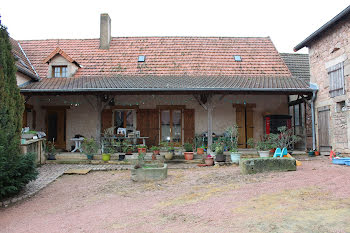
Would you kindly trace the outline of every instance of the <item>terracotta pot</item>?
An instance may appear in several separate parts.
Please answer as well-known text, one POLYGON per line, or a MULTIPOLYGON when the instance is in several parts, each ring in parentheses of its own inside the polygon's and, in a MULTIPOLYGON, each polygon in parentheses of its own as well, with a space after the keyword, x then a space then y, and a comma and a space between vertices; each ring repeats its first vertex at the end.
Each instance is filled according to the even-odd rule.
POLYGON ((138 153, 146 153, 146 149, 148 148, 138 148, 138 153))
POLYGON ((319 151, 315 151, 315 156, 319 156, 320 154, 320 152, 319 151))
POLYGON ((184 152, 185 161, 186 160, 193 160, 194 154, 194 152, 184 152))
POLYGON ((205 158, 205 164, 208 166, 213 166, 214 162, 213 158, 205 158))
POLYGON ((197 154, 201 155, 204 154, 204 148, 197 148, 197 154))
POLYGON ((156 154, 152 154, 152 160, 156 160, 156 154))
POLYGON ((160 153, 160 151, 159 150, 155 150, 154 152, 153 150, 153 155, 159 155, 160 153))

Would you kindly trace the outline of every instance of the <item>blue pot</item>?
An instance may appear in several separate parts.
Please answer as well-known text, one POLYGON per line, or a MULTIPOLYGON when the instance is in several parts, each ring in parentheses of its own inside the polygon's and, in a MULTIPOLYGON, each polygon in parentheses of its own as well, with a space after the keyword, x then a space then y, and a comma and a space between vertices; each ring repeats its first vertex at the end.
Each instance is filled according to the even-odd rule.
POLYGON ((332 162, 333 164, 344 165, 347 163, 345 162, 350 162, 350 157, 346 157, 348 158, 344 158, 334 159, 333 157, 332 162))

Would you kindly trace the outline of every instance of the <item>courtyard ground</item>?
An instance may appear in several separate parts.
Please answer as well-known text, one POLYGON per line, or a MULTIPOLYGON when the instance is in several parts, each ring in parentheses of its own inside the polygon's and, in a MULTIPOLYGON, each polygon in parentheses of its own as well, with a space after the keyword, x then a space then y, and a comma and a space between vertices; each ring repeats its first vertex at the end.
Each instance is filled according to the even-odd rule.
POLYGON ((130 171, 97 171, 84 175, 64 175, 32 197, 5 208, 0 208, 0 232, 190 232, 350 232, 350 166, 333 165, 324 157, 313 161, 304 161, 302 166, 295 172, 257 174, 253 175, 241 175, 237 166, 213 168, 170 169, 168 178, 163 181, 144 183, 135 183, 130 180, 130 171))

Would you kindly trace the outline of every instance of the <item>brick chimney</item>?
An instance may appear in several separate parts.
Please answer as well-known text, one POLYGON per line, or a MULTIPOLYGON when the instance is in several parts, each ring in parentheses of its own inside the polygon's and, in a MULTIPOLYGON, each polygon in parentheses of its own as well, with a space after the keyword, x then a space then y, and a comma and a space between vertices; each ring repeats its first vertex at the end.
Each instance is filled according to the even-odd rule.
POLYGON ((100 49, 109 49, 110 45, 111 37, 111 20, 108 14, 106 13, 102 13, 100 17, 100 49))

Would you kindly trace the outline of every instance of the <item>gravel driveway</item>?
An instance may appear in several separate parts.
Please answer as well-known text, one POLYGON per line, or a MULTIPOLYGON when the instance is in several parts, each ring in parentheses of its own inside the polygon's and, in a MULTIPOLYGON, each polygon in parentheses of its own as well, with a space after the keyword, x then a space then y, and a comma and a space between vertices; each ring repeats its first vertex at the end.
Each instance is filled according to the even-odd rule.
POLYGON ((333 165, 325 158, 320 160, 304 161, 302 166, 295 172, 258 174, 254 175, 241 175, 237 166, 213 168, 173 169, 169 170, 169 178, 163 181, 144 183, 135 183, 130 180, 130 171, 116 171, 92 172, 86 175, 64 175, 34 196, 7 208, 0 208, 0 232, 189 232, 350 232, 350 167, 333 165))

